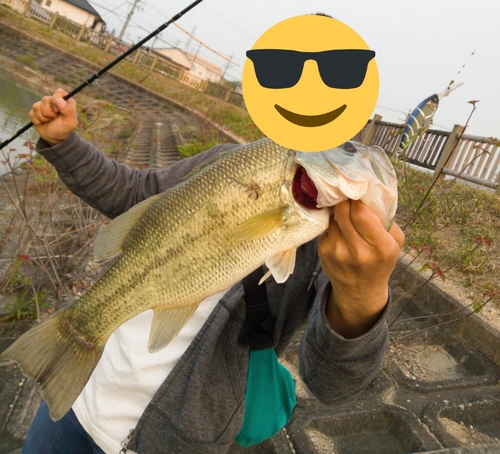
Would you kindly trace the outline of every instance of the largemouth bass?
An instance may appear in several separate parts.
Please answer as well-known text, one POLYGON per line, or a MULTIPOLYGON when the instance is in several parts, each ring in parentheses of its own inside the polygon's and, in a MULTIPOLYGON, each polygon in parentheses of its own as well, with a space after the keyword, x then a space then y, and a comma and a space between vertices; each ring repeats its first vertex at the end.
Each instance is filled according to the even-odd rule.
POLYGON ((154 314, 148 346, 151 353, 163 349, 178 333, 204 298, 228 288, 265 263, 277 282, 283 283, 294 270, 296 248, 315 238, 328 228, 332 206, 348 198, 359 199, 372 208, 386 228, 390 227, 397 205, 397 182, 393 167, 382 149, 349 142, 337 148, 317 153, 296 152, 265 139, 224 152, 211 162, 194 171, 180 184, 140 203, 108 224, 98 236, 94 245, 96 259, 101 260, 121 253, 113 265, 82 298, 72 305, 54 314, 26 333, 1 354, 1 358, 14 360, 20 365, 24 373, 38 383, 53 420, 58 420, 68 411, 84 387, 100 358, 108 338, 118 326, 142 312, 152 308, 154 314))

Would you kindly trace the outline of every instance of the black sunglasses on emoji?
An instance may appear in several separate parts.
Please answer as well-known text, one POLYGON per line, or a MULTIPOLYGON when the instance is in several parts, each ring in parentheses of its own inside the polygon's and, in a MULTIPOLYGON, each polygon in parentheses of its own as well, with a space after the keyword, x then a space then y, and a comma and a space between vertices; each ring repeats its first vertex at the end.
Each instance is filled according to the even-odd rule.
POLYGON ((276 49, 255 49, 246 52, 247 57, 253 62, 257 80, 262 87, 276 89, 292 87, 297 84, 301 77, 305 61, 310 60, 316 60, 321 78, 327 87, 341 89, 350 89, 359 87, 364 82, 368 64, 375 56, 375 52, 371 50, 355 49, 341 49, 313 52, 304 52, 292 50, 276 49))

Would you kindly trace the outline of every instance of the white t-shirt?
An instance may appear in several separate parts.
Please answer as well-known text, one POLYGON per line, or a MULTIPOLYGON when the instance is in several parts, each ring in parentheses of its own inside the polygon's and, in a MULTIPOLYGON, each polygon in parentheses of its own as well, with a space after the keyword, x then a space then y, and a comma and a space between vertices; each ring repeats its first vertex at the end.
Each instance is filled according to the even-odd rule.
POLYGON ((152 309, 142 313, 123 324, 110 336, 101 358, 84 389, 72 407, 80 423, 98 445, 107 453, 118 453, 122 448, 121 443, 128 437, 130 430, 135 428, 140 417, 153 396, 202 327, 219 301, 227 291, 227 289, 202 301, 199 307, 180 332, 165 349, 155 353, 150 353, 147 348, 153 313, 152 309))

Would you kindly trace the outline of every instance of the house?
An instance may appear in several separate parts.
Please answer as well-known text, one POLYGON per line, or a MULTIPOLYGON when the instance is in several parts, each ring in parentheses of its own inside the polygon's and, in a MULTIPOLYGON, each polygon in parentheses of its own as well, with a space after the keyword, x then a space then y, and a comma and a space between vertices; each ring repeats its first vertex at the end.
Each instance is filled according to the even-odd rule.
POLYGON ((105 25, 105 23, 97 11, 85 0, 41 0, 41 6, 52 13, 57 13, 61 16, 66 18, 78 24, 83 25, 96 31, 100 31, 105 25))
POLYGON ((151 50, 156 54, 160 55, 168 60, 170 64, 179 67, 179 69, 183 69, 188 75, 195 76, 194 78, 201 81, 210 81, 215 83, 219 83, 222 77, 222 69, 218 66, 196 55, 189 52, 186 53, 180 49, 176 48, 155 48, 151 50))
POLYGON ((167 60, 168 63, 182 70, 186 71, 190 71, 193 67, 192 63, 183 51, 177 48, 165 48, 163 49, 159 48, 155 48, 151 50, 156 54, 167 60))
POLYGON ((187 52, 186 54, 191 61, 193 66, 189 73, 208 81, 215 83, 220 83, 223 73, 222 69, 218 66, 194 54, 187 52))

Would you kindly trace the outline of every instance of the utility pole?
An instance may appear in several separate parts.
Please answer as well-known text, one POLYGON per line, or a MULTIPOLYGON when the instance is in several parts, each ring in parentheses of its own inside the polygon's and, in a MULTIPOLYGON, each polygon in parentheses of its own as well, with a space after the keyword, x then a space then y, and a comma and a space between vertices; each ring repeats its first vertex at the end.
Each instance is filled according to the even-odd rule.
POLYGON ((150 55, 151 51, 152 50, 153 50, 157 39, 158 39, 160 35, 156 35, 151 45, 149 46, 148 51, 148 55, 150 55))
POLYGON ((194 54, 193 63, 195 62, 200 49, 202 45, 201 41, 196 52, 196 54, 194 54))
POLYGON ((231 55, 225 66, 223 73, 221 77, 221 82, 224 78, 224 77, 229 65, 230 64, 233 57, 233 54, 231 54, 231 55))
MULTIPOLYGON (((191 39, 194 34, 196 30, 196 25, 195 25, 191 34, 188 33, 189 38, 188 39, 185 46, 184 51, 185 52, 187 52, 189 50, 189 46, 191 42, 191 39)), ((174 22, 174 25, 178 25, 176 24, 174 22)))
POLYGON ((132 16, 135 10, 135 9, 140 2, 142 0, 134 0, 132 7, 128 14, 126 19, 119 36, 118 39, 121 40, 129 23, 132 16))

